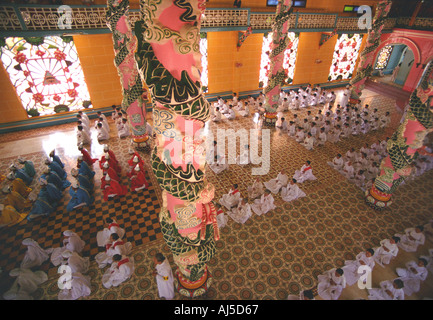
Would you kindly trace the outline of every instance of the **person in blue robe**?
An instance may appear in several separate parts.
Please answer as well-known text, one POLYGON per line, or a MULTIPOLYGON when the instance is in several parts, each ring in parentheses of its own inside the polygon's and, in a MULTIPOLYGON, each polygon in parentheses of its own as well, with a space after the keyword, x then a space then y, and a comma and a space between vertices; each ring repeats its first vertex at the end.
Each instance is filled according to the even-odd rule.
POLYGON ((93 171, 83 159, 81 155, 78 158, 77 165, 79 174, 81 174, 88 177, 89 179, 93 179, 94 175, 95 175, 95 171, 93 171))
POLYGON ((40 216, 47 216, 56 211, 57 205, 57 203, 53 203, 47 198, 43 195, 38 195, 38 197, 34 203, 30 212, 27 218, 29 221, 34 219, 40 216))
POLYGON ((29 176, 24 170, 25 169, 19 169, 14 165, 16 164, 12 164, 10 167, 10 169, 14 174, 15 177, 18 178, 22 179, 28 187, 32 182, 33 180, 33 177, 29 176))
POLYGON ((61 166, 61 168, 64 168, 64 165, 60 158, 61 157, 59 157, 55 154, 55 150, 52 150, 49 155, 52 159, 53 162, 55 162, 61 166))
POLYGON ((33 178, 36 174, 35 168, 33 162, 25 159, 21 157, 18 157, 18 162, 24 166, 23 169, 27 174, 29 176, 33 178))
POLYGON ((88 176, 79 173, 79 171, 75 168, 71 170, 71 175, 78 181, 79 185, 87 190, 91 194, 93 194, 94 188, 94 186, 93 181, 88 178, 88 176))
POLYGON ((67 174, 66 172, 58 163, 47 158, 45 162, 45 163, 51 170, 52 171, 56 172, 59 177, 63 180, 64 180, 67 178, 67 174))
POLYGON ((69 192, 71 196, 72 197, 67 206, 67 211, 70 212, 79 207, 91 205, 94 201, 94 199, 89 193, 86 189, 78 185, 78 183, 74 183, 71 187, 69 191, 69 192))
POLYGON ((45 171, 44 174, 41 175, 41 179, 42 178, 46 180, 50 183, 53 183, 58 189, 62 191, 64 190, 72 184, 67 180, 63 180, 59 177, 55 171, 50 171, 52 170, 48 167, 45 171))

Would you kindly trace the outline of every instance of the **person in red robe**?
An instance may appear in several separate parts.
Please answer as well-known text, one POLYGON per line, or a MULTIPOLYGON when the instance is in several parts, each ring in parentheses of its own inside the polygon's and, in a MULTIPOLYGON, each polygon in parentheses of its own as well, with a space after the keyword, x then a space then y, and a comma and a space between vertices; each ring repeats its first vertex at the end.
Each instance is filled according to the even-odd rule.
POLYGON ((109 149, 109 146, 105 144, 103 148, 104 152, 104 153, 108 153, 110 158, 115 162, 118 164, 118 161, 113 151, 109 149))
POLYGON ((111 198, 113 197, 126 195, 127 191, 127 186, 122 185, 118 182, 115 180, 110 179, 110 178, 107 174, 106 179, 106 183, 105 187, 103 191, 104 195, 104 200, 107 201, 111 198))
POLYGON ((118 175, 122 174, 121 173, 121 168, 118 162, 114 161, 107 152, 105 155, 101 157, 99 164, 101 169, 103 170, 103 166, 107 161, 109 165, 109 166, 115 170, 118 175))
POLYGON ((103 172, 107 173, 107 175, 113 180, 117 180, 115 181, 120 182, 120 178, 116 171, 112 168, 111 167, 108 162, 105 162, 102 166, 103 172))
POLYGON ((91 157, 89 152, 84 148, 83 144, 80 144, 78 147, 79 151, 81 152, 83 157, 83 161, 85 161, 89 166, 90 167, 98 160, 97 158, 93 158, 91 157))
POLYGON ((137 165, 131 172, 130 178, 131 184, 131 190, 134 191, 138 191, 148 187, 148 183, 145 177, 144 171, 140 169, 139 165, 137 165))
POLYGON ((137 163, 142 163, 143 161, 140 155, 137 151, 134 151, 131 147, 129 150, 129 155, 130 153, 131 157, 128 161, 129 166, 131 171, 135 167, 137 163))

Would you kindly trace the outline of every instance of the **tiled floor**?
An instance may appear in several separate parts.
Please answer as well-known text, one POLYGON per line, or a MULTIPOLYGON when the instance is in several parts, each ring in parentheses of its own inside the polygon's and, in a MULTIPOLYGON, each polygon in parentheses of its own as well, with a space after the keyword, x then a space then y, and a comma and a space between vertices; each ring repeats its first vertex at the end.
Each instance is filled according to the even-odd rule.
MULTIPOLYGON (((346 152, 351 146, 358 149, 366 142, 371 143, 389 136, 398 125, 401 117, 392 99, 380 96, 366 90, 362 96, 363 102, 379 109, 381 113, 392 110, 392 125, 384 130, 355 137, 309 151, 286 135, 280 135, 275 129, 271 129, 270 171, 259 178, 265 181, 275 177, 283 167, 290 175, 307 160, 311 160, 316 180, 307 182, 300 186, 308 196, 289 203, 284 202, 279 195, 274 195, 277 208, 263 216, 253 216, 243 225, 230 220, 221 231, 221 238, 217 243, 217 252, 208 265, 215 281, 207 295, 201 299, 240 300, 285 299, 288 294, 296 294, 302 289, 315 287, 317 276, 330 268, 343 265, 345 259, 353 259, 361 250, 378 245, 381 240, 414 225, 427 222, 433 215, 432 171, 401 186, 396 192, 393 206, 385 212, 377 212, 365 205, 362 191, 326 164, 338 153, 346 152)), ((86 245, 83 255, 91 257, 92 263, 89 273, 92 279, 92 295, 87 299, 159 299, 155 279, 151 276, 153 255, 158 251, 165 252, 174 270, 173 258, 163 240, 158 220, 161 203, 161 193, 149 165, 149 155, 143 154, 147 167, 147 177, 151 184, 148 190, 104 202, 99 189, 100 169, 95 164, 95 205, 68 214, 65 208, 69 195, 65 191, 62 207, 52 216, 24 222, 9 229, 0 230, 0 265, 3 269, 0 292, 7 290, 13 280, 7 276, 9 270, 19 265, 25 252, 20 242, 30 236, 45 248, 60 246, 62 230, 70 229, 80 234, 86 245), (133 254, 136 265, 134 276, 119 287, 108 290, 101 286, 102 272, 92 258, 100 250, 96 245, 96 232, 103 228, 103 218, 111 214, 126 230, 126 239, 134 244, 133 254)), ((41 173, 44 156, 54 148, 65 163, 69 174, 79 153, 75 142, 74 125, 67 125, 0 135, 0 172, 5 172, 10 163, 20 154, 33 161, 37 168, 37 178, 41 173)), ((241 193, 246 196, 246 188, 257 176, 251 176, 251 169, 260 165, 239 166, 232 163, 229 169, 216 176, 210 169, 206 171, 207 178, 216 188, 216 201, 229 190, 234 182, 238 183, 241 193)), ((395 277, 394 268, 426 252, 433 244, 429 240, 415 254, 401 252, 388 268, 373 270, 373 285, 388 277, 395 277)), ((49 273, 49 280, 39 288, 35 295, 35 299, 57 299, 57 269, 47 262, 40 268, 49 273)), ((122 165, 124 174, 127 168, 129 140, 118 140, 112 123, 109 145, 122 165)), ((251 129, 260 127, 256 116, 218 124, 208 122, 207 129, 215 134, 217 128, 251 129)), ((430 275, 420 292, 408 299, 433 297, 432 280, 430 275)), ((352 287, 343 292, 342 299, 354 299, 365 298, 365 292, 352 287)), ((103 153, 101 144, 93 142, 90 149, 93 157, 99 158, 103 153)), ((293 115, 286 111, 285 116, 289 121, 293 115)), ((123 173, 122 183, 129 184, 123 173)), ((301 117, 307 112, 303 110, 298 113, 301 117)), ((175 299, 185 299, 177 293, 175 299)), ((37 183, 33 182, 32 187, 37 188, 37 183)))

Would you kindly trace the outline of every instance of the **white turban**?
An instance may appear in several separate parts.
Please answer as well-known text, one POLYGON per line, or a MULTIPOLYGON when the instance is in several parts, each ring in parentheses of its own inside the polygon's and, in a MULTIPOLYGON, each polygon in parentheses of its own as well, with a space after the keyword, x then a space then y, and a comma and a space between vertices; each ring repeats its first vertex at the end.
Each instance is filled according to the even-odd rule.
POLYGON ((2 192, 6 194, 6 193, 10 193, 11 191, 10 186, 4 186, 2 190, 2 192))
POLYGON ((78 175, 78 170, 75 168, 74 167, 71 171, 71 175, 74 176, 78 175))
POLYGON ((21 156, 18 157, 18 162, 23 163, 25 162, 25 159, 21 156))
POLYGON ((78 160, 83 160, 83 155, 79 155, 78 158, 78 160))
POLYGON ((64 250, 66 251, 62 252, 62 257, 67 259, 68 258, 72 256, 72 252, 69 250, 64 250))
POLYGON ((43 185, 47 185, 47 183, 48 183, 46 179, 42 178, 40 178, 40 184, 43 185))
POLYGON ((108 145, 105 144, 103 148, 105 150, 103 151, 108 151, 109 149, 108 145))
POLYGON ((10 180, 14 180, 15 178, 15 176, 13 172, 10 172, 7 176, 8 179, 10 180))
POLYGON ((134 154, 134 150, 131 148, 129 148, 129 154, 134 154))
POLYGON ((77 182, 75 180, 72 184, 73 189, 74 188, 78 188, 79 187, 77 182))
POLYGON ((69 230, 65 230, 63 233, 63 235, 69 237, 71 236, 76 235, 73 231, 69 230))
POLYGON ((16 170, 17 168, 15 164, 13 163, 12 163, 9 168, 11 169, 9 170, 16 170))

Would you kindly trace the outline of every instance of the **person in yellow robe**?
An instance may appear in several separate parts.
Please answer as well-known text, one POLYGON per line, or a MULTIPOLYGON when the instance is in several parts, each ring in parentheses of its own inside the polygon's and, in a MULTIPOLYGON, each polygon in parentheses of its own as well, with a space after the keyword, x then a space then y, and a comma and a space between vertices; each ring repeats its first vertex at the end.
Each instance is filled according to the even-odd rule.
POLYGON ((22 214, 18 212, 15 208, 9 205, 6 205, 0 204, 0 228, 12 226, 20 222, 26 218, 27 214, 22 214))
POLYGON ((26 208, 29 203, 29 201, 27 200, 17 192, 12 190, 10 186, 6 186, 8 187, 3 188, 2 192, 7 195, 3 203, 5 205, 9 205, 13 207, 18 211, 21 212, 26 208))
POLYGON ((27 198, 32 189, 28 187, 27 186, 22 179, 15 177, 12 172, 7 176, 8 180, 12 181, 12 190, 20 194, 22 197, 27 198))

